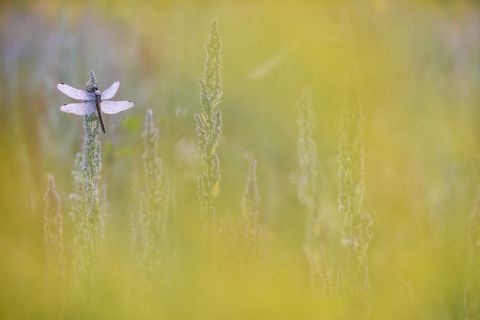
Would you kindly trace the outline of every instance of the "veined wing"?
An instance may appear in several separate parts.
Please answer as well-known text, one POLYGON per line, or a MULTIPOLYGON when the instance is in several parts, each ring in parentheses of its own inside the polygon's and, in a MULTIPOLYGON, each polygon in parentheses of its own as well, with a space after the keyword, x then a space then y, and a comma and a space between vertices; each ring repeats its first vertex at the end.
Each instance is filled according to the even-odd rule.
POLYGON ((84 90, 80 90, 63 83, 61 83, 57 85, 58 90, 65 94, 66 95, 74 99, 87 101, 88 100, 92 100, 94 99, 94 95, 84 90))
POLYGON ((101 104, 101 111, 107 114, 114 114, 128 109, 134 106, 133 102, 129 101, 102 101, 101 104))
POLYGON ((119 87, 120 83, 119 81, 115 81, 112 85, 101 93, 101 98, 102 100, 106 100, 110 99, 114 97, 119 87))
POLYGON ((60 110, 67 113, 70 113, 78 115, 88 115, 94 113, 96 110, 96 105, 94 101, 86 101, 88 102, 66 104, 62 106, 61 106, 60 110))

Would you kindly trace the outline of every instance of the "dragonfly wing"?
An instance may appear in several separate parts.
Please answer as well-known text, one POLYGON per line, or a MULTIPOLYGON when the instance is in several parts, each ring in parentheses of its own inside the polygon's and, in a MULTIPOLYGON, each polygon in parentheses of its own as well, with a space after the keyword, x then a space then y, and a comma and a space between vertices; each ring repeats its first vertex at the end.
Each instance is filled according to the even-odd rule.
POLYGON ((128 109, 134 106, 133 102, 129 101, 102 101, 101 104, 101 111, 107 114, 114 114, 128 109))
POLYGON ((119 81, 115 81, 111 86, 102 92, 101 97, 102 100, 106 100, 110 99, 114 97, 116 93, 119 88, 120 83, 119 81))
POLYGON ((66 104, 62 106, 61 106, 60 110, 67 113, 70 113, 78 115, 82 115, 82 116, 91 114, 95 112, 96 110, 96 106, 94 101, 86 101, 88 102, 66 104))
POLYGON ((92 100, 93 94, 88 92, 84 90, 80 90, 63 83, 61 83, 57 85, 58 90, 65 94, 66 95, 74 99, 87 101, 88 100, 92 100))

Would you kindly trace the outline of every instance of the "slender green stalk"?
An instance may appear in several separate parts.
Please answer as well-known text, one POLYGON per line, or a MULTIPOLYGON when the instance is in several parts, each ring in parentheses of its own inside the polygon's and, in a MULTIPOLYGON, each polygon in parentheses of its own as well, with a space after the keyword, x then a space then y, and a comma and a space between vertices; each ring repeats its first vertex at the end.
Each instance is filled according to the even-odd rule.
POLYGON ((142 216, 140 220, 142 224, 142 229, 144 233, 144 250, 143 257, 147 281, 150 282, 157 278, 159 272, 165 271, 164 268, 168 251, 168 241, 166 224, 168 215, 168 209, 170 190, 170 183, 163 162, 158 153, 159 129, 155 127, 152 110, 148 109, 146 115, 144 129, 142 135, 144 139, 144 151, 143 158, 145 181, 144 191, 142 194, 142 216))
POLYGON ((212 227, 215 229, 214 233, 219 233, 219 223, 215 211, 215 202, 220 190, 220 160, 216 149, 219 143, 222 129, 222 115, 219 105, 221 101, 222 93, 221 76, 220 72, 222 63, 220 54, 221 48, 221 41, 216 19, 211 23, 209 38, 206 47, 207 56, 204 76, 200 83, 201 112, 195 115, 197 142, 204 164, 204 168, 201 175, 198 179, 198 192, 203 218, 203 226, 208 235, 212 233, 206 230, 212 227))
POLYGON ((309 91, 305 90, 302 95, 297 104, 298 110, 298 118, 297 122, 298 128, 297 152, 300 168, 297 184, 297 189, 299 200, 308 210, 309 215, 315 215, 319 193, 318 195, 317 181, 318 177, 317 170, 318 161, 317 156, 316 144, 314 136, 316 127, 315 120, 315 114, 311 106, 311 97, 309 91))
POLYGON ((54 177, 49 174, 48 181, 48 186, 44 198, 45 202, 44 221, 44 238, 46 249, 47 268, 49 275, 49 282, 48 284, 51 294, 61 294, 64 288, 66 275, 63 230, 63 218, 61 210, 61 204, 60 197, 56 189, 54 177))
POLYGON ((256 168, 257 170, 257 161, 251 156, 249 160, 250 164, 246 184, 241 203, 242 211, 242 227, 243 236, 247 246, 248 251, 253 255, 261 258, 262 253, 260 239, 262 235, 262 227, 260 223, 260 194, 258 189, 256 168))
MULTIPOLYGON (((82 287, 86 286, 88 293, 92 293, 95 287, 99 245, 103 237, 105 208, 105 202, 99 194, 99 186, 100 174, 102 167, 101 146, 98 137, 100 126, 97 114, 95 113, 84 117, 83 127, 84 131, 84 139, 82 153, 77 155, 74 168, 72 174, 75 184, 75 193, 70 196, 72 207, 71 216, 76 228, 76 235, 74 239, 74 268, 76 276, 76 283, 82 287)), ((95 75, 92 70, 90 80, 87 84, 87 88, 96 85, 95 75)))
POLYGON ((480 254, 479 250, 480 244, 480 195, 477 199, 477 204, 470 218, 469 231, 468 233, 469 237, 469 244, 467 262, 467 274, 465 296, 465 319, 467 320, 480 319, 480 288, 478 285, 480 282, 480 254))
POLYGON ((341 115, 339 148, 337 161, 338 165, 339 190, 338 197, 338 211, 342 226, 342 238, 341 243, 346 255, 344 271, 349 283, 344 283, 345 287, 356 307, 361 308, 368 314, 369 306, 368 296, 370 287, 368 264, 368 249, 372 234, 371 227, 372 221, 370 216, 363 208, 365 189, 364 175, 365 171, 365 159, 363 141, 363 121, 361 107, 358 99, 358 95, 353 85, 353 72, 349 76, 346 91, 345 105, 341 115))
POLYGON ((312 284, 320 289, 326 295, 329 291, 331 286, 327 271, 324 226, 319 206, 320 191, 317 185, 318 175, 318 160, 315 138, 315 133, 316 127, 314 110, 312 109, 310 92, 305 90, 298 102, 298 118, 297 122, 298 126, 297 152, 299 163, 299 173, 297 177, 297 193, 300 201, 307 211, 305 229, 304 250, 309 266, 310 279, 312 284))

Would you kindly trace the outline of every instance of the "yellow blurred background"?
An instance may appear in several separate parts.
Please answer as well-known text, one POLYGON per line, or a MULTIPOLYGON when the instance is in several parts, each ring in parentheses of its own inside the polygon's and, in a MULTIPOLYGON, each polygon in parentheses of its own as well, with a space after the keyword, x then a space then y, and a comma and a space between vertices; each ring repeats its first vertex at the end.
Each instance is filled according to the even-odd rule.
POLYGON ((64 214, 67 258, 73 229, 68 214, 68 195, 74 190, 71 175, 74 159, 82 144, 82 118, 59 112, 61 104, 72 102, 55 89, 60 81, 82 89, 92 68, 102 89, 117 79, 121 82, 118 98, 135 101, 134 109, 106 118, 107 134, 100 137, 103 148, 102 182, 107 186, 108 213, 97 300, 89 309, 73 298, 66 304, 64 319, 347 319, 342 311, 349 306, 338 296, 321 297, 310 287, 303 249, 305 210, 300 203, 292 179, 298 171, 297 148, 297 102, 303 90, 309 87, 315 112, 321 208, 331 219, 331 231, 338 232, 337 199, 337 157, 340 111, 346 94, 345 83, 348 70, 355 64, 357 90, 364 118, 365 171, 365 210, 371 215, 373 236, 369 249, 371 319, 465 319, 464 292, 466 285, 469 218, 474 209, 479 183, 479 150, 480 26, 480 10, 476 1, 173 1, 5 1, 0 4, 0 111, 0 319, 55 319, 55 302, 45 296, 45 256, 43 238, 43 212, 48 173, 55 176, 64 214), (197 247, 200 217, 195 183, 202 164, 195 145, 194 114, 200 111, 198 80, 202 77, 210 22, 216 17, 222 39, 223 131, 219 148, 221 180, 216 212, 233 226, 240 219, 242 195, 249 170, 245 154, 253 154, 258 162, 261 221, 269 236, 268 253, 261 275, 242 272, 242 266, 255 263, 244 256, 236 240, 227 241, 214 275, 202 272, 197 247), (147 107, 153 109, 160 132, 159 150, 172 179, 174 197, 168 228, 176 259, 170 288, 155 291, 148 305, 130 289, 137 280, 135 264, 129 253, 129 216, 138 209, 138 194, 142 184, 143 123, 147 107))

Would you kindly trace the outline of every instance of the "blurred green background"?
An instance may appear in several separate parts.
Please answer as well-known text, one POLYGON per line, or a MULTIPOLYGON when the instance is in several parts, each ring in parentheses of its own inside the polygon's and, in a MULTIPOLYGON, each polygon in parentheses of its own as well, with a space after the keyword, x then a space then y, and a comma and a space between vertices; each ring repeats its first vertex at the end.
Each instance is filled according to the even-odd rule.
POLYGON ((181 319, 337 319, 342 306, 335 298, 323 300, 310 291, 302 249, 305 213, 297 198, 296 187, 291 181, 298 169, 296 149, 298 100, 304 88, 310 88, 317 126, 316 136, 323 210, 336 220, 338 124, 345 93, 346 74, 353 63, 356 67, 357 88, 365 119, 366 181, 365 209, 372 215, 374 236, 369 251, 373 319, 463 319, 468 219, 474 207, 479 184, 479 164, 480 12, 477 2, 469 1, 159 1, 3 1, 0 5, 0 111, 0 319, 52 319, 50 302, 44 300, 43 198, 47 174, 54 174, 65 211, 67 251, 69 238, 68 195, 74 189, 70 174, 75 156, 82 144, 82 118, 58 111, 62 104, 72 102, 55 89, 60 81, 82 89, 92 68, 103 90, 115 80, 122 82, 117 98, 135 101, 134 109, 106 118, 107 134, 101 136, 104 163, 101 180, 106 184, 109 206, 106 230, 105 270, 98 307, 88 312, 73 303, 66 318, 91 319, 135 319, 145 312, 135 298, 128 300, 126 288, 136 279, 128 255, 128 217, 138 209, 138 192, 142 184, 142 129, 146 108, 153 108, 160 131, 160 153, 173 180, 174 203, 169 222, 172 245, 178 256, 174 288, 164 297, 156 297, 162 317, 181 319), (196 148, 193 114, 200 111, 198 80, 202 77, 209 23, 217 17, 223 44, 223 133, 219 149, 222 176, 217 213, 231 222, 239 219, 241 198, 248 170, 245 153, 253 154, 258 161, 258 179, 261 198, 262 222, 270 235, 270 253, 266 265, 269 276, 258 280, 230 273, 242 260, 226 262, 213 280, 198 274, 195 246, 199 220, 196 180, 202 165, 196 148))

